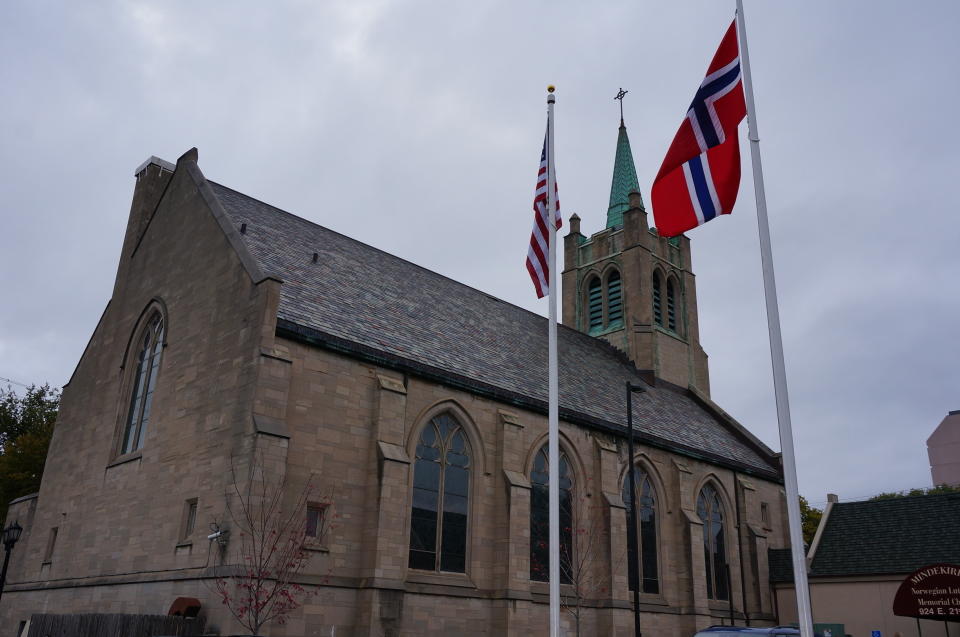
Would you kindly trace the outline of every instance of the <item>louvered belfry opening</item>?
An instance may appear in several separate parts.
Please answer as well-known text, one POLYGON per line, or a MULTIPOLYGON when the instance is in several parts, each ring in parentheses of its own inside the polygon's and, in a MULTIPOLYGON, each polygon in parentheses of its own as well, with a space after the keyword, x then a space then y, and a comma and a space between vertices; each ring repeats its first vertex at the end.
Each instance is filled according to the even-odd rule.
POLYGON ((603 304, 601 280, 597 277, 593 277, 588 284, 588 298, 587 302, 588 308, 588 329, 592 330, 601 329, 603 326, 603 304))
POLYGON ((663 326, 663 321, 661 299, 661 282, 659 273, 655 272, 653 276, 652 290, 654 322, 658 325, 663 326))
POLYGON ((619 271, 613 270, 608 277, 607 282, 608 327, 618 326, 622 324, 623 320, 622 285, 622 281, 619 271))
POLYGON ((675 285, 673 279, 668 279, 667 284, 667 327, 671 330, 676 331, 677 324, 676 317, 676 302, 675 285))

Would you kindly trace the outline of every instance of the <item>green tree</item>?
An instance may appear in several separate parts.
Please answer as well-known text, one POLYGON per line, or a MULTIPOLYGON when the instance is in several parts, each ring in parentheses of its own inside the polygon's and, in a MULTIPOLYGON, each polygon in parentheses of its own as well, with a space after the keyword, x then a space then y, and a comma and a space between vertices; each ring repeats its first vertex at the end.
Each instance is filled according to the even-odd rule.
POLYGON ((804 497, 799 496, 803 539, 805 544, 808 548, 812 543, 823 514, 823 510, 812 507, 804 497))
POLYGON ((927 488, 914 488, 906 491, 892 492, 884 492, 869 498, 869 501, 875 501, 914 496, 937 495, 960 492, 960 486, 954 486, 944 484, 933 487, 927 488))
POLYGON ((8 505, 11 500, 35 492, 39 489, 47 452, 59 406, 60 391, 47 385, 39 386, 29 386, 21 397, 8 386, 6 390, 0 388, 0 519, 5 519, 8 505))

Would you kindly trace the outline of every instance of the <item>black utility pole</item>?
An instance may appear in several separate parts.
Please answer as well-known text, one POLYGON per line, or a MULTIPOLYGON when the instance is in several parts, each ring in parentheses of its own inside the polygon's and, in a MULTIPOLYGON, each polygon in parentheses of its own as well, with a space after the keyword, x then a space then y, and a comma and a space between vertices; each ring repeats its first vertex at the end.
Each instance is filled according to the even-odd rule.
POLYGON ((23 529, 16 521, 3 530, 3 542, 5 550, 5 555, 1 573, 0 574, 0 595, 1 597, 5 583, 10 556, 13 547, 19 539, 23 529))
POLYGON ((642 576, 640 569, 639 540, 639 533, 637 511, 637 497, 634 466, 634 436, 632 410, 632 393, 645 391, 645 387, 627 382, 626 388, 628 455, 628 471, 629 487, 631 495, 630 514, 631 526, 633 530, 634 546, 634 556, 633 565, 637 578, 633 593, 633 600, 635 637, 641 637, 639 599, 642 576))

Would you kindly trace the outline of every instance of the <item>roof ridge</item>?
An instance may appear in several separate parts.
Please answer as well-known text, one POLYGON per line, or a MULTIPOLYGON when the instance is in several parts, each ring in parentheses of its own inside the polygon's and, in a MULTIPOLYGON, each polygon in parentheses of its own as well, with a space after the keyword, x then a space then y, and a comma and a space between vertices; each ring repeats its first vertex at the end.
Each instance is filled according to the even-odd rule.
MULTIPOLYGON (((334 234, 355 244, 360 245, 375 251, 389 258, 405 263, 497 302, 530 315, 542 321, 549 321, 547 317, 450 277, 441 273, 335 230, 311 220, 300 216, 257 198, 251 196, 219 183, 208 179, 209 183, 225 189, 293 218, 334 234)), ((607 352, 617 359, 623 364, 639 375, 643 372, 625 352, 604 339, 587 334, 570 326, 558 322, 558 330, 565 330, 575 338, 580 338, 607 352)), ((686 388, 677 386, 681 394, 686 388)), ((644 383, 649 386, 645 379, 640 376, 644 383)))
MULTIPOLYGON (((372 245, 359 240, 311 220, 278 207, 274 205, 207 178, 207 182, 268 207, 274 210, 339 236, 353 243, 366 247, 393 259, 406 263, 419 269, 477 293, 485 296, 493 300, 546 321, 547 317, 501 298, 431 269, 372 245)), ((558 326, 572 331, 578 334, 583 334, 580 331, 558 322, 558 326)), ((595 337, 584 335, 591 338, 595 337)))
POLYGON ((877 495, 867 499, 847 502, 838 502, 834 505, 874 505, 880 503, 884 504, 918 500, 934 497, 951 496, 956 497, 960 497, 960 491, 955 492, 937 493, 928 493, 912 495, 898 495, 894 497, 887 497, 877 498, 877 495))

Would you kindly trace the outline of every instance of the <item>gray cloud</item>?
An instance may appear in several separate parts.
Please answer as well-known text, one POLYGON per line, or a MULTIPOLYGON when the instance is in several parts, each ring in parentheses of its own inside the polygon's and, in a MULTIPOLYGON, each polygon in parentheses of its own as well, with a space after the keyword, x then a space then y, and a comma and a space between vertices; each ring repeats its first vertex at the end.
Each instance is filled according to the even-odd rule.
MULTIPOLYGON (((66 382, 110 294, 136 166, 151 153, 172 160, 195 144, 208 177, 540 313, 522 266, 530 221, 530 201, 544 122, 544 85, 556 82, 559 182, 565 214, 580 213, 586 233, 603 226, 616 134, 616 88, 627 87, 626 117, 644 195, 734 8, 723 3, 432 2, 338 1, 325 2, 83 3, 13 1, 0 8, 0 158, 2 162, 0 255, 5 293, 0 309, 0 375, 28 382, 66 382)), ((818 502, 828 490, 848 497, 929 484, 924 441, 947 410, 957 408, 956 273, 958 269, 956 207, 949 189, 959 174, 958 131, 948 116, 959 95, 954 77, 960 47, 953 33, 960 10, 945 0, 909 10, 901 2, 748 3, 747 8, 802 491, 818 502)), ((778 447, 748 153, 744 142, 744 180, 736 213, 692 233, 704 345, 711 357, 713 396, 720 404, 774 447, 778 447)))

